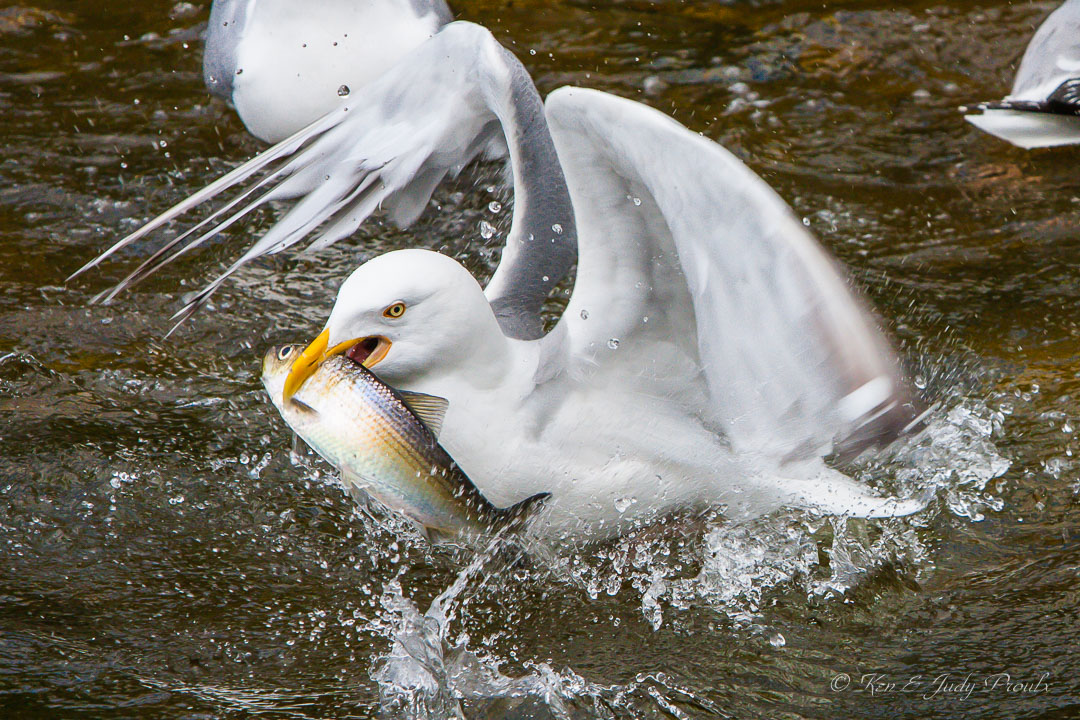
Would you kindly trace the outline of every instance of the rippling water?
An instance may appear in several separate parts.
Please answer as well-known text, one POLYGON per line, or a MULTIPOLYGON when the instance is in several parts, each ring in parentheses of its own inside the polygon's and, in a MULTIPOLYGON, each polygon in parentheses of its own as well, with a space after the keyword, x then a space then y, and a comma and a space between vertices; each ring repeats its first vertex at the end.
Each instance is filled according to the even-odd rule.
POLYGON ((433 550, 400 523, 356 511, 323 465, 291 452, 285 427, 261 396, 256 357, 270 342, 309 337, 322 325, 340 278, 362 259, 394 247, 427 245, 458 255, 478 273, 490 272, 492 243, 481 238, 480 222, 509 225, 497 167, 477 168, 437 195, 438 208, 407 233, 376 225, 317 258, 293 254, 244 271, 218 294, 214 307, 163 342, 178 300, 272 218, 256 218, 198 256, 183 260, 105 308, 87 303, 154 246, 145 246, 68 286, 62 279, 110 242, 259 149, 229 111, 204 93, 199 74, 203 4, 55 2, 0 8, 0 715, 12 717, 443 717, 907 718, 1080 717, 1080 534, 1076 431, 1080 404, 1077 312, 1080 295, 1080 149, 1023 153, 964 125, 957 106, 1003 95, 1030 33, 1054 3, 846 3, 494 0, 455 3, 461 16, 487 25, 523 59, 543 92, 570 83, 608 90, 652 104, 727 146, 770 182, 849 269, 900 346, 917 384, 939 405, 924 436, 847 470, 888 491, 934 491, 932 510, 906 520, 845 522, 787 512, 744 525, 683 520, 606 545, 512 561, 433 550))

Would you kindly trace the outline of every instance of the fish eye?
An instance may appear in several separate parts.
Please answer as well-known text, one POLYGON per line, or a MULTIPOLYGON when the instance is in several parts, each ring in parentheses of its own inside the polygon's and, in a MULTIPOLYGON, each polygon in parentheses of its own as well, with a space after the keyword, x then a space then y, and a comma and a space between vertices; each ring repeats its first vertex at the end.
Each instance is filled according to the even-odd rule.
POLYGON ((385 308, 382 316, 393 319, 400 318, 405 313, 406 307, 403 302, 397 302, 385 308))
POLYGON ((293 350, 293 346, 285 346, 280 348, 277 354, 280 360, 285 360, 292 354, 293 350))

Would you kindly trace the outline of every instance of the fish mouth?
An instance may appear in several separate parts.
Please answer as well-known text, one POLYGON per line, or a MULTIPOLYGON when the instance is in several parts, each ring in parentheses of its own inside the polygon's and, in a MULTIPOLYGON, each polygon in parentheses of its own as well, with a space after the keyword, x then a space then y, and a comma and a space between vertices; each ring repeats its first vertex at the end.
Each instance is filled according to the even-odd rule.
POLYGON ((318 368, 325 360, 336 355, 342 355, 362 366, 370 368, 385 358, 392 344, 390 340, 383 336, 365 336, 339 343, 328 349, 329 331, 324 329, 314 341, 305 348, 298 358, 294 361, 284 384, 283 393, 283 401, 288 402, 304 383, 318 368))

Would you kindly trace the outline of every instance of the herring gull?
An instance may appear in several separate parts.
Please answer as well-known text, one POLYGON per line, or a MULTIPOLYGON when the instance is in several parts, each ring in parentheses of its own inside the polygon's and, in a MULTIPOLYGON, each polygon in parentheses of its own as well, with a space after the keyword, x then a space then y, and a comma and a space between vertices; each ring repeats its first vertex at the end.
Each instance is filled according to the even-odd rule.
POLYGON ((1023 56, 1010 94, 1002 101, 979 105, 983 113, 964 116, 966 120, 983 131, 1026 149, 1066 145, 1080 143, 1080 0, 1068 0, 1045 20, 1035 33, 1023 56))
POLYGON ((380 207, 398 224, 407 225, 423 212, 436 185, 474 159, 493 138, 506 141, 514 193, 512 222, 498 267, 485 288, 455 259, 422 249, 392 251, 364 263, 343 283, 325 328, 293 367, 285 393, 293 392, 324 358, 342 353, 373 368, 388 384, 450 400, 439 440, 492 503, 509 505, 542 491, 553 494, 543 521, 551 532, 577 537, 610 534, 673 509, 721 505, 732 516, 756 515, 787 504, 864 517, 904 515, 924 507, 925 500, 882 497, 825 464, 825 455, 849 456, 892 440, 911 427, 918 413, 889 344, 831 259, 777 194, 727 150, 646 105, 593 90, 561 87, 542 100, 523 65, 485 29, 467 22, 450 23, 328 114, 169 210, 85 265, 84 270, 202 202, 246 183, 248 187, 199 224, 165 245, 104 297, 108 298, 272 199, 299 198, 278 222, 176 314, 182 320, 201 307, 226 278, 246 263, 314 235, 313 250, 347 237, 380 207), (575 268, 572 294, 561 318, 545 333, 543 303, 575 268))

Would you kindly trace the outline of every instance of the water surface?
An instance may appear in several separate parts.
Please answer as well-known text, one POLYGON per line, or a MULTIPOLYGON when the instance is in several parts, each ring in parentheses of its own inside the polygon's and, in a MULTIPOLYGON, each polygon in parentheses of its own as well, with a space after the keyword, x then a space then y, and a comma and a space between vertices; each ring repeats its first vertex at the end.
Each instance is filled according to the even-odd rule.
POLYGON ((406 232, 375 224, 317 258, 293 253, 244 270, 217 295, 212 308, 163 341, 181 294, 200 285, 273 217, 257 217, 104 307, 88 303, 166 239, 156 239, 68 286, 62 279, 111 242, 260 149, 230 112, 201 87, 199 33, 209 10, 202 3, 55 1, 0 9, 0 606, 0 709, 5 716, 123 718, 444 716, 460 707, 469 717, 1039 718, 1080 716, 1078 408, 1080 403, 1077 315, 1080 292, 1080 149, 1023 152, 964 125, 957 106, 1004 95, 1027 39, 1054 3, 748 2, 481 0, 454 4, 462 17, 488 25, 525 62, 543 93, 566 83, 598 88, 647 102, 726 146, 774 186, 849 271, 900 348, 916 382, 939 406, 924 437, 848 469, 887 491, 935 490, 932 510, 902 521, 845 523, 787 512, 738 528, 716 518, 487 574, 470 556, 431 549, 405 527, 357 513, 324 466, 291 454, 286 429, 260 394, 257 358, 269 343, 312 337, 321 327, 341 278, 361 260, 389 249, 422 245, 454 254, 482 276, 494 263, 478 223, 507 227, 510 210, 495 167, 476 168, 439 192, 429 217, 406 232))

